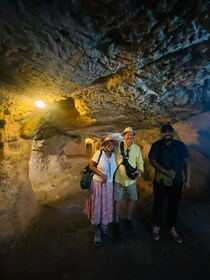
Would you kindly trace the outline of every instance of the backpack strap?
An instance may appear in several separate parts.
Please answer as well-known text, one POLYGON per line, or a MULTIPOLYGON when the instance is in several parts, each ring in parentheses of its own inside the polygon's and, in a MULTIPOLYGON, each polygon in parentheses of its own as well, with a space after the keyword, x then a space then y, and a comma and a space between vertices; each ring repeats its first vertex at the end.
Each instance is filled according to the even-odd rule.
MULTIPOLYGON (((89 162, 82 172, 87 173, 87 172, 91 173, 94 172, 89 169, 90 162, 89 162)), ((96 163, 96 168, 98 164, 102 155, 102 151, 104 150, 100 150, 100 153, 98 159, 96 163)))
POLYGON ((123 158, 122 162, 118 165, 113 175, 113 185, 115 181, 115 176, 120 166, 123 162, 124 159, 126 158, 124 150, 124 141, 121 141, 120 144, 120 152, 123 158))
POLYGON ((124 148, 124 143, 122 140, 120 143, 120 150, 121 154, 123 157, 124 159, 125 155, 124 148))
POLYGON ((128 160, 129 156, 129 154, 130 150, 128 148, 125 155, 124 145, 124 141, 121 141, 120 144, 120 148, 121 154, 124 160, 128 160))
POLYGON ((117 171, 122 163, 124 162, 122 161, 117 167, 113 175, 113 185, 115 181, 115 176, 117 172, 117 171))
POLYGON ((100 152, 98 160, 96 164, 96 168, 99 163, 100 159, 102 155, 103 150, 100 150, 100 152))

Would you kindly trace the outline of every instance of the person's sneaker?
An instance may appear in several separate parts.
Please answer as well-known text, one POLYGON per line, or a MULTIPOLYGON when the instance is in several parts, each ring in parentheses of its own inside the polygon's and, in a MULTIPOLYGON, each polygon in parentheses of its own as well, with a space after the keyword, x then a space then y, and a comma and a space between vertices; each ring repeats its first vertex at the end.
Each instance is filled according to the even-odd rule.
POLYGON ((116 234, 121 235, 121 226, 119 222, 114 222, 113 225, 113 232, 116 234))
POLYGON ((153 239, 157 241, 158 239, 159 241, 160 235, 159 236, 160 227, 153 225, 152 231, 152 235, 153 239))
POLYGON ((108 233, 108 226, 104 224, 101 224, 100 228, 102 233, 105 235, 109 234, 108 233))
POLYGON ((130 219, 125 219, 125 226, 127 230, 131 233, 134 233, 134 230, 132 222, 130 219))
POLYGON ((98 228, 95 230, 94 239, 94 245, 97 247, 101 246, 102 241, 101 238, 101 233, 99 229, 98 228))
POLYGON ((176 227, 173 227, 168 230, 168 234, 178 243, 182 243, 183 240, 182 239, 178 234, 175 228, 176 227))

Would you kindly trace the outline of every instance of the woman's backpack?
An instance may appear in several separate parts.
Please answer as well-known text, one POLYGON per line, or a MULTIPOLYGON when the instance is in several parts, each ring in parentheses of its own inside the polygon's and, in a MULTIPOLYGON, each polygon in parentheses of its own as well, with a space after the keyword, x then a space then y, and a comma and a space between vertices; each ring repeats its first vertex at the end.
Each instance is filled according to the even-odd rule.
MULTIPOLYGON (((92 178, 94 174, 94 172, 89 168, 89 164, 82 170, 81 174, 80 183, 80 187, 84 190, 90 189, 89 188, 91 184, 92 178)), ((96 168, 100 160, 102 154, 102 150, 101 149, 98 160, 96 164, 96 168)))

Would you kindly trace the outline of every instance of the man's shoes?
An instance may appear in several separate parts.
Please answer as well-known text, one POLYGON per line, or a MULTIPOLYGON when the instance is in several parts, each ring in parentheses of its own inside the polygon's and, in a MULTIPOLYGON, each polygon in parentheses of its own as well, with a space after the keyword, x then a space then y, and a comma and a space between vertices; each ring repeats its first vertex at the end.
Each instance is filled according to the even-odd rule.
POLYGON ((153 225, 152 231, 152 235, 153 239, 157 241, 157 239, 158 241, 160 237, 159 233, 160 229, 161 228, 155 225, 153 225))
POLYGON ((119 222, 114 222, 113 225, 113 232, 118 235, 121 235, 121 226, 119 222))
POLYGON ((125 219, 125 226, 127 230, 131 233, 134 233, 134 230, 132 222, 130 219, 125 219))
POLYGON ((108 226, 104 224, 101 224, 100 229, 103 234, 106 235, 108 234, 108 226))
POLYGON ((182 239, 178 234, 175 228, 176 227, 173 227, 168 230, 168 234, 178 243, 182 243, 183 240, 182 239))
POLYGON ((94 245, 97 247, 101 246, 102 241, 101 238, 101 233, 98 227, 95 231, 94 238, 94 245))

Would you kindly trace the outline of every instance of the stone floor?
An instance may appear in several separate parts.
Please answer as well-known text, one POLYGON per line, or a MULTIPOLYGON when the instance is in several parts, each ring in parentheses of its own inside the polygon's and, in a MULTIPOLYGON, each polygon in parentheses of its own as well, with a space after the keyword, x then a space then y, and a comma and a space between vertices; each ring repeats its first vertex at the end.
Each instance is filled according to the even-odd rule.
POLYGON ((41 206, 41 213, 31 229, 3 257, 1 263, 2 268, 0 274, 0 280, 69 280, 84 279, 129 280, 135 279, 148 280, 156 279, 167 280, 179 279, 187 280, 206 279, 210 274, 210 247, 209 243, 210 229, 210 204, 204 201, 195 201, 185 198, 181 202, 179 223, 178 228, 182 235, 184 240, 183 244, 178 244, 173 241, 162 228, 160 241, 153 241, 151 237, 151 215, 152 195, 142 191, 141 197, 135 206, 134 221, 135 235, 130 235, 123 226, 123 219, 122 221, 123 235, 119 237, 112 233, 111 228, 108 236, 104 236, 102 248, 93 247, 93 231, 83 212, 86 192, 78 189, 67 198, 56 202, 41 206))

